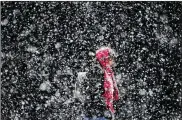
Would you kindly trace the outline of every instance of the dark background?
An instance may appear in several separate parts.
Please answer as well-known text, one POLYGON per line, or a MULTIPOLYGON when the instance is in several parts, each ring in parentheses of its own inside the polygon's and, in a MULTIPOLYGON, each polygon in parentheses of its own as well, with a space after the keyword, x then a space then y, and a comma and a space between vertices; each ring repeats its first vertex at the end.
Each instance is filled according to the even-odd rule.
POLYGON ((1 116, 2 120, 16 119, 21 120, 42 120, 49 119, 53 120, 62 119, 60 120, 69 119, 75 120, 81 113, 82 109, 78 102, 67 104, 62 104, 67 100, 73 96, 73 91, 76 78, 78 72, 89 71, 93 57, 89 56, 89 52, 94 52, 101 46, 106 46, 110 45, 119 55, 116 60, 117 66, 115 67, 116 75, 120 76, 120 84, 126 91, 125 95, 117 104, 117 119, 128 120, 178 120, 182 119, 181 111, 182 89, 182 34, 182 2, 1 2, 1 60, 2 64, 1 73, 1 116), (46 85, 46 90, 40 87, 46 85))

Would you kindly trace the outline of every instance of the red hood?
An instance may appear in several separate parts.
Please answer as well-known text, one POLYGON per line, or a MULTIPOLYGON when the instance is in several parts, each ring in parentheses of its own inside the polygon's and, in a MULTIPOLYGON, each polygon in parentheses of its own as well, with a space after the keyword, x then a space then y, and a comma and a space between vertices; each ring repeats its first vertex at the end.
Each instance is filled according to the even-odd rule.
POLYGON ((109 65, 109 48, 102 48, 98 50, 97 49, 96 56, 96 57, 99 62, 103 68, 107 68, 105 67, 109 65))

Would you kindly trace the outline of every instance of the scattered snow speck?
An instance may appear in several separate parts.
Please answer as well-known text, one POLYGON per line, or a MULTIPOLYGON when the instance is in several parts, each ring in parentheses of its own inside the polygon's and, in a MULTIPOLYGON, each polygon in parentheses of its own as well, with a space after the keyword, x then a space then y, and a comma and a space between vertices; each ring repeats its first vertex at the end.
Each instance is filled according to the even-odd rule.
POLYGON ((160 16, 161 21, 165 24, 166 23, 168 23, 168 17, 165 15, 161 15, 163 16, 160 16))
POLYGON ((31 46, 30 45, 27 49, 28 52, 36 53, 40 53, 39 52, 36 47, 31 46))
POLYGON ((117 74, 116 77, 116 81, 119 82, 117 83, 122 82, 121 79, 121 74, 117 74))
POLYGON ((92 52, 89 52, 89 56, 94 56, 96 55, 92 52))
POLYGON ((56 50, 57 49, 61 47, 61 44, 60 43, 56 43, 55 46, 56 50))
POLYGON ((50 85, 51 85, 49 81, 46 81, 42 83, 39 88, 41 91, 49 91, 50 89, 50 85))
POLYGON ((102 35, 100 36, 98 36, 98 40, 103 40, 104 38, 104 36, 102 35))
POLYGON ((57 70, 56 73, 57 75, 61 75, 62 73, 62 71, 61 70, 57 70))
POLYGON ((40 106, 38 106, 37 105, 36 110, 39 110, 40 108, 40 106))
POLYGON ((26 104, 24 103, 26 102, 22 101, 22 105, 26 104))
POLYGON ((149 93, 149 95, 152 96, 153 94, 153 92, 150 88, 149 93))
POLYGON ((13 10, 13 13, 14 17, 21 12, 19 11, 21 10, 15 9, 17 10, 13 10))
POLYGON ((17 22, 17 20, 13 20, 13 23, 16 24, 17 22))
POLYGON ((19 120, 18 116, 15 116, 14 120, 19 120))
POLYGON ((144 89, 140 89, 139 92, 140 95, 145 95, 146 94, 146 90, 144 89))
POLYGON ((161 58, 160 61, 163 62, 166 60, 163 58, 161 58))
POLYGON ((61 74, 68 75, 73 75, 72 69, 70 67, 66 66, 65 67, 63 70, 62 72, 61 70, 61 74))
POLYGON ((178 42, 179 41, 175 38, 171 40, 169 44, 170 47, 171 45, 171 47, 177 44, 178 42))
POLYGON ((81 98, 82 96, 79 90, 75 90, 74 93, 74 98, 81 98))
POLYGON ((4 26, 6 26, 8 23, 9 22, 8 19, 5 19, 1 21, 1 25, 4 26))
POLYGON ((67 105, 73 102, 72 99, 70 99, 66 100, 63 104, 66 104, 67 105))
POLYGON ((56 97, 59 97, 60 95, 60 93, 58 89, 55 94, 56 97))
POLYGON ((46 83, 42 83, 40 86, 40 90, 45 91, 47 86, 46 83))
POLYGON ((24 37, 28 35, 30 35, 28 34, 32 31, 28 30, 24 30, 26 31, 22 31, 22 34, 21 32, 20 37, 24 37))
POLYGON ((81 81, 85 78, 86 78, 86 73, 88 72, 78 72, 78 80, 81 81))

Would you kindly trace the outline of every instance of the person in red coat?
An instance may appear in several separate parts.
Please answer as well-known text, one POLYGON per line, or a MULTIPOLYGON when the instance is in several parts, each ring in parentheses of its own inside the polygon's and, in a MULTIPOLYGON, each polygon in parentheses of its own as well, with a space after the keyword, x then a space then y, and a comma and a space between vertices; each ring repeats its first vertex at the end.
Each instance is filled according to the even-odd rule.
POLYGON ((86 99, 84 103, 85 115, 85 116, 84 120, 106 120, 110 119, 114 120, 114 115, 115 111, 113 106, 113 102, 117 100, 119 100, 119 93, 114 74, 112 67, 114 66, 114 58, 116 57, 115 53, 111 48, 107 47, 101 47, 101 48, 97 50, 95 56, 97 61, 100 65, 93 64, 93 65, 88 73, 86 78, 89 78, 84 80, 86 81, 84 83, 83 81, 83 86, 85 86, 85 90, 86 99))
POLYGON ((115 111, 113 105, 113 101, 119 100, 119 92, 115 78, 114 73, 112 69, 113 63, 114 65, 114 61, 113 57, 115 56, 115 53, 111 48, 107 47, 104 47, 100 48, 100 49, 96 51, 96 58, 97 60, 100 64, 104 73, 104 82, 103 86, 104 90, 104 94, 102 95, 104 98, 105 103, 107 108, 112 114, 113 118, 114 116, 115 111))

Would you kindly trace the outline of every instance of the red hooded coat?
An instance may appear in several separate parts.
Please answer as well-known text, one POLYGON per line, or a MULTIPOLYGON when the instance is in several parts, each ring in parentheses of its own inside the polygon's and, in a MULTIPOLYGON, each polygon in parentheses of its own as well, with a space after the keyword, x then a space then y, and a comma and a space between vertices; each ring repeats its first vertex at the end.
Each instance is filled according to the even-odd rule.
POLYGON ((109 63, 109 60, 111 49, 106 47, 107 48, 102 48, 98 50, 97 49, 96 56, 96 57, 99 62, 101 66, 104 71, 104 83, 103 88, 104 86, 104 92, 103 96, 105 100, 106 106, 113 114, 115 111, 113 105, 113 101, 119 99, 119 94, 117 86, 112 68, 109 63))

